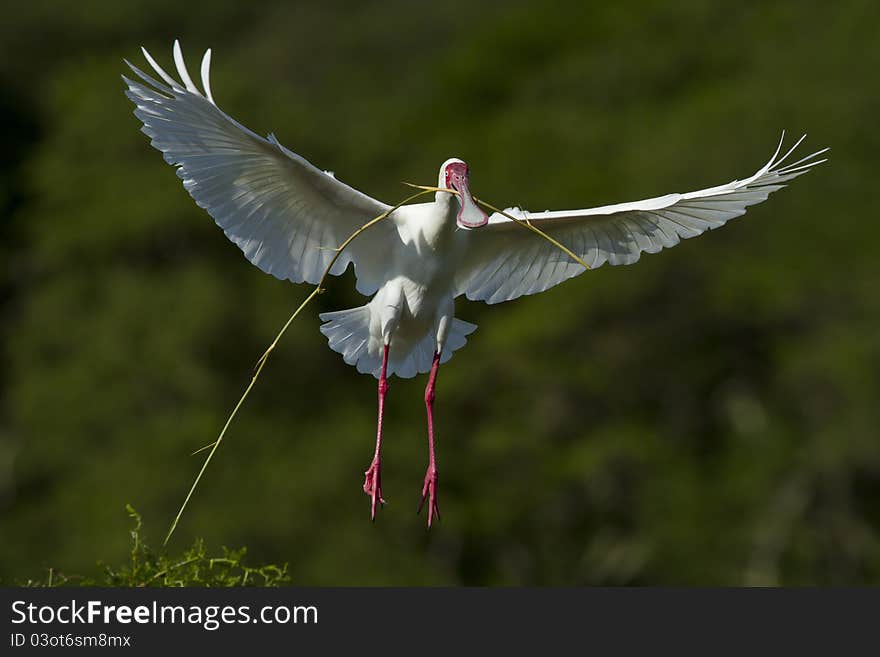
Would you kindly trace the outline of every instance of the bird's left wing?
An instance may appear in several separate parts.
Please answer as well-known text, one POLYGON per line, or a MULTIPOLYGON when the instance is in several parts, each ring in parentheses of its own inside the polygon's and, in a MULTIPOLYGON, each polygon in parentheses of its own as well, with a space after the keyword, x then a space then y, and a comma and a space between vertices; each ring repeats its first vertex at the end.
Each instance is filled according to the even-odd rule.
MULTIPOLYGON (((221 111, 213 101, 209 80, 210 50, 205 53, 201 68, 203 91, 194 84, 185 66, 179 44, 175 40, 173 54, 180 82, 169 76, 144 49, 143 54, 162 82, 126 62, 141 81, 124 78, 128 88, 126 95, 136 104, 135 114, 143 123, 143 129, 169 164, 175 165, 185 188, 200 207, 204 208, 251 262, 264 271, 282 279, 317 284, 333 256, 335 248, 366 222, 391 208, 345 184, 281 145, 272 134, 266 140, 221 111)), ((336 262, 331 274, 343 274, 349 263, 354 261, 358 292, 372 295, 382 282, 383 261, 394 229, 389 222, 382 222, 353 241, 336 262)))
MULTIPOLYGON (((675 245, 681 240, 699 235, 745 213, 747 207, 761 202, 788 182, 823 161, 815 159, 824 149, 789 164, 784 163, 802 141, 803 137, 781 158, 782 140, 770 161, 749 178, 698 191, 588 209, 531 213, 514 207, 504 211, 518 219, 530 222, 571 250, 594 269, 609 261, 611 265, 633 264, 638 260, 642 252, 653 253, 675 245)), ((468 299, 496 303, 543 291, 583 272, 584 268, 551 243, 501 214, 494 213, 485 227, 458 233, 464 243, 463 255, 456 274, 456 296, 464 294, 468 299)))

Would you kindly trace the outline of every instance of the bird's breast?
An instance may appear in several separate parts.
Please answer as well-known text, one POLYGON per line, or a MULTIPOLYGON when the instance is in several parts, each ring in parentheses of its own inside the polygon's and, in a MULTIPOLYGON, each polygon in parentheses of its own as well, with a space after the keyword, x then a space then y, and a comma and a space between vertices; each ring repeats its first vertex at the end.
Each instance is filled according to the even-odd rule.
POLYGON ((389 254, 389 279, 389 289, 398 289, 405 300, 406 314, 415 317, 433 315, 435 309, 441 300, 451 298, 453 275, 458 257, 456 250, 458 242, 454 239, 455 223, 455 210, 451 203, 435 202, 402 207, 400 215, 395 217, 401 242, 389 254))
POLYGON ((428 255, 432 252, 440 254, 449 248, 455 228, 455 222, 456 212, 451 195, 445 194, 443 198, 439 198, 435 202, 401 207, 395 217, 402 242, 416 253, 428 255))

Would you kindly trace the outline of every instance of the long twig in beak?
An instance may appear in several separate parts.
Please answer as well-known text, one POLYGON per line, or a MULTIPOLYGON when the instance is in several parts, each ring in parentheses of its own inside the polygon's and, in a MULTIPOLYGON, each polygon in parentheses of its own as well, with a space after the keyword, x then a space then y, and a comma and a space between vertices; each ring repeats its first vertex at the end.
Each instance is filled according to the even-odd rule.
MULTIPOLYGON (((520 219, 476 197, 473 197, 477 203, 487 209, 497 213, 513 221, 527 229, 537 234, 561 250, 587 270, 591 269, 589 265, 580 257, 558 241, 537 227, 527 219, 520 219)), ((405 185, 427 192, 448 192, 459 196, 459 192, 453 189, 425 186, 404 182, 405 185)))
MULTIPOLYGON (((272 342, 255 364, 255 370, 251 380, 231 412, 216 440, 196 450, 193 455, 208 449, 210 450, 175 517, 163 542, 163 546, 167 544, 176 529, 185 510, 208 466, 224 438, 229 427, 257 381, 269 357, 293 321, 314 298, 324 291, 324 282, 343 251, 363 232, 383 220, 400 207, 428 193, 445 192, 460 196, 458 191, 453 189, 419 185, 405 182, 403 184, 419 190, 380 215, 364 224, 350 235, 340 246, 335 248, 333 257, 325 269, 316 287, 297 308, 284 324, 272 342)), ((586 269, 590 269, 586 262, 566 247, 533 225, 530 221, 517 218, 475 197, 476 202, 486 208, 502 215, 537 234, 557 247, 586 269)))

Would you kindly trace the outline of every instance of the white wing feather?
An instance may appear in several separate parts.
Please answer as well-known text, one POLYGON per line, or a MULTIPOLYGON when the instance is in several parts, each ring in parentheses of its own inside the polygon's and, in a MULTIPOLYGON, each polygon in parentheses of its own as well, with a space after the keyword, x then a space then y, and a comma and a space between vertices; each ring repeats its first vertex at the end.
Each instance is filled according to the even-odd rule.
MULTIPOLYGON (((616 266, 635 263, 642 252, 653 253, 675 245, 681 240, 699 235, 745 213, 747 207, 761 202, 788 182, 823 161, 814 159, 829 149, 824 149, 790 164, 783 164, 805 137, 802 137, 785 155, 778 159, 783 140, 766 165, 749 178, 685 194, 672 194, 640 201, 579 210, 532 213, 516 208, 506 209, 507 213, 521 220, 528 220, 585 260, 592 269, 607 262, 616 266)), ((496 303, 543 291, 583 272, 584 268, 547 241, 499 213, 494 213, 485 227, 456 234, 465 242, 464 254, 456 274, 456 296, 464 294, 468 299, 496 303)))
MULTIPOLYGON (((126 95, 136 104, 135 114, 143 123, 142 131, 151 138, 151 142, 177 170, 187 191, 200 207, 204 208, 251 262, 264 271, 282 279, 317 284, 338 245, 364 223, 391 207, 363 194, 319 170, 303 158, 285 148, 271 135, 265 140, 224 113, 214 103, 209 83, 210 49, 205 53, 200 69, 205 95, 198 89, 187 71, 177 40, 172 51, 180 83, 172 77, 143 49, 144 56, 164 84, 126 62, 141 81, 133 81, 123 76, 128 88, 126 95)), ((340 256, 331 273, 341 274, 354 261, 359 293, 373 294, 382 282, 383 260, 392 226, 389 221, 364 233, 340 256)))

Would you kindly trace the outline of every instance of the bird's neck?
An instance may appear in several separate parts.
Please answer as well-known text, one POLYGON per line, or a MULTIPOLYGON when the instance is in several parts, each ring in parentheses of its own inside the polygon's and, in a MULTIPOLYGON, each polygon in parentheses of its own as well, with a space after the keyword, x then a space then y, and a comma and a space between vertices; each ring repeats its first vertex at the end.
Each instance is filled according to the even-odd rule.
POLYGON ((454 228, 459 206, 455 195, 448 192, 437 192, 435 195, 435 205, 443 219, 442 223, 445 228, 454 228))
POLYGON ((444 191, 439 191, 435 193, 435 203, 439 206, 443 207, 447 207, 451 205, 454 195, 448 192, 444 191))
POLYGON ((434 203, 421 205, 422 210, 414 216, 413 227, 413 236, 419 235, 417 241, 426 245, 435 250, 442 248, 444 243, 450 238, 455 229, 458 204, 451 194, 444 192, 437 192, 434 203))

